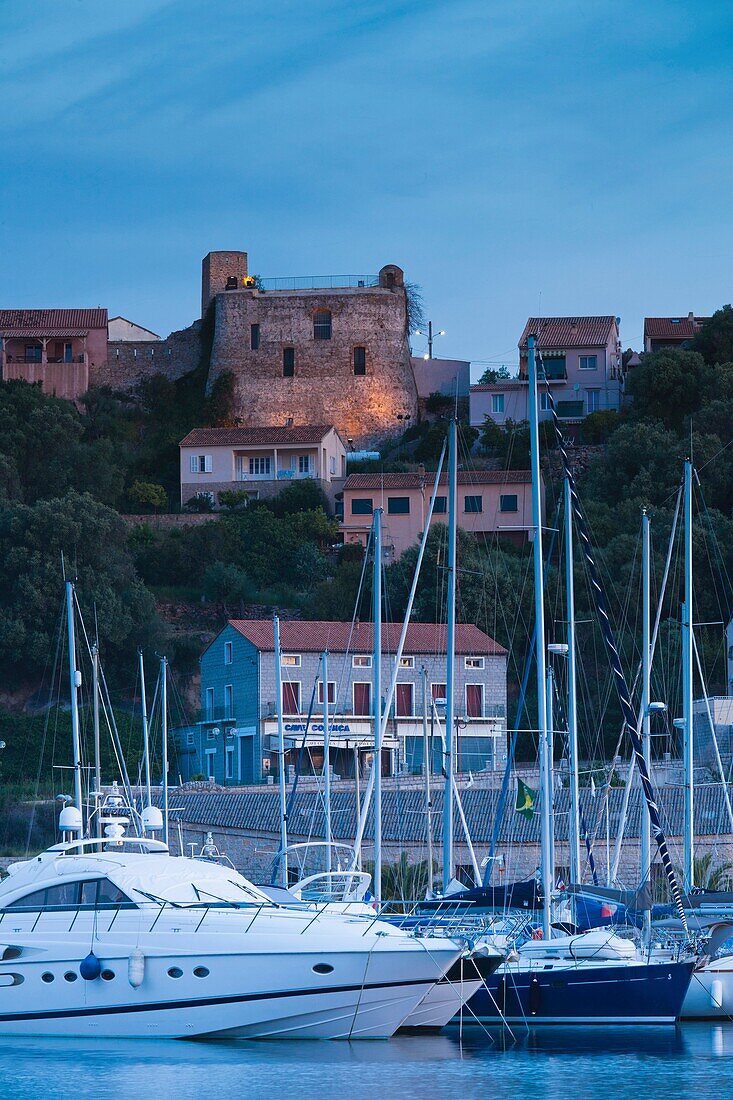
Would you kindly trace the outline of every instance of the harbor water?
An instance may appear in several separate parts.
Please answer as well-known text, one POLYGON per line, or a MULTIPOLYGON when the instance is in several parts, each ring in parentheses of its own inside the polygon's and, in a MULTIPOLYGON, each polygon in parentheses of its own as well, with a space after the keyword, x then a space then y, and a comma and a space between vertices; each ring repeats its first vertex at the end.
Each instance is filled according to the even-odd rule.
POLYGON ((733 1024, 700 1024, 655 1028, 547 1028, 513 1035, 476 1028, 450 1029, 434 1037, 400 1036, 387 1042, 194 1042, 53 1040, 28 1038, 0 1040, 0 1096, 37 1100, 73 1100, 111 1096, 181 1100, 235 1097, 250 1100, 272 1100, 291 1096, 301 1100, 343 1100, 397 1097, 401 1100, 465 1100, 472 1097, 500 1097, 568 1100, 568 1096, 611 1096, 616 1100, 662 1097, 684 1100, 706 1096, 733 1097, 733 1024))

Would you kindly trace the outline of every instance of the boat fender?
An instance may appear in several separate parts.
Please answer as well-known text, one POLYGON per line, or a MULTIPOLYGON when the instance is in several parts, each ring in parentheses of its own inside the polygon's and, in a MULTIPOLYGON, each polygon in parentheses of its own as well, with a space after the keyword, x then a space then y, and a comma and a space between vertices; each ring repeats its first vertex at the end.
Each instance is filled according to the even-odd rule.
POLYGON ((534 1016, 538 1014, 540 1007, 540 985, 538 977, 533 977, 530 982, 529 999, 530 1014, 534 1016))
POLYGON ((723 982, 717 978, 711 983, 710 994, 711 1007, 718 1009, 722 1009, 723 1005, 723 982))
POLYGON ((86 981, 92 981, 97 979, 101 972, 101 963, 94 953, 90 952, 80 963, 79 970, 81 977, 86 981))
POLYGON ((142 951, 137 947, 129 957, 128 966, 128 980, 130 985, 134 988, 138 988, 142 983, 144 979, 145 965, 145 957, 142 951))

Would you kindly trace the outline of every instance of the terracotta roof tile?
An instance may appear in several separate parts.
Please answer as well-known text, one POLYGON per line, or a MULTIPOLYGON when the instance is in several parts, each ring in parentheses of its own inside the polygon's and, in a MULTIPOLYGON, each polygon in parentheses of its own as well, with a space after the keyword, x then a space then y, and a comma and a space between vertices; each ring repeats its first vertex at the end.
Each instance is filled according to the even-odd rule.
MULTIPOLYGON (((434 484, 435 474, 427 472, 423 475, 417 472, 406 473, 355 473, 348 476, 344 484, 344 490, 418 489, 425 485, 430 488, 434 484)), ((458 471, 458 485, 494 485, 531 483, 531 471, 527 470, 476 470, 476 471, 458 471)), ((441 485, 447 484, 447 475, 443 474, 440 480, 441 485)))
POLYGON ((195 428, 180 442, 179 446, 229 446, 292 444, 318 444, 328 432, 332 430, 332 425, 308 425, 288 427, 280 426, 250 427, 195 428))
POLYGON ((519 343, 520 349, 526 350, 528 335, 533 334, 537 336, 537 347, 542 348, 556 348, 605 346, 608 342, 615 324, 615 317, 611 315, 603 316, 529 318, 526 324, 519 343))
POLYGON ((85 335, 92 329, 107 329, 108 318, 106 309, 96 308, 92 309, 8 309, 0 310, 0 335, 9 337, 28 335, 30 331, 37 330, 42 336, 49 335, 48 330, 53 330, 54 335, 85 335))
MULTIPOLYGON (((370 653, 372 644, 372 623, 358 623, 352 628, 351 622, 293 620, 280 622, 281 646, 285 652, 322 652, 326 649, 336 653, 355 652, 370 653)), ((408 627, 404 652, 408 654, 425 654, 444 653, 446 649, 446 624, 412 623, 408 627)), ((505 655, 506 649, 474 625, 463 624, 456 627, 456 653, 468 655, 505 655)), ((230 620, 228 624, 250 641, 259 650, 274 651, 273 624, 271 620, 230 620)), ((386 652, 394 653, 397 647, 402 624, 383 623, 383 645, 386 652)))
POLYGON ((701 325, 710 318, 696 317, 690 318, 689 315, 681 318, 650 317, 644 318, 644 337, 652 339, 689 339, 695 336, 701 325))

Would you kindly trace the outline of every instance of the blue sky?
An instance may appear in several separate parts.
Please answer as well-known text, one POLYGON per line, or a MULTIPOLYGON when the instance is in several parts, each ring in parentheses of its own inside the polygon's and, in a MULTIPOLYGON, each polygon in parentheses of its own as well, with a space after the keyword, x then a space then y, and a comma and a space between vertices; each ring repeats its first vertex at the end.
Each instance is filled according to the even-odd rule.
POLYGON ((733 6, 714 2, 595 0, 372 0, 368 3, 304 0, 34 0, 0 0, 2 35, 0 75, 0 304, 4 306, 106 306, 164 334, 198 316, 200 257, 213 248, 248 250, 251 270, 263 276, 374 272, 386 262, 399 263, 422 288, 429 316, 448 333, 438 344, 444 354, 515 366, 517 341, 528 314, 614 313, 621 316, 623 345, 640 347, 643 315, 707 312, 731 299, 733 123, 733 6))

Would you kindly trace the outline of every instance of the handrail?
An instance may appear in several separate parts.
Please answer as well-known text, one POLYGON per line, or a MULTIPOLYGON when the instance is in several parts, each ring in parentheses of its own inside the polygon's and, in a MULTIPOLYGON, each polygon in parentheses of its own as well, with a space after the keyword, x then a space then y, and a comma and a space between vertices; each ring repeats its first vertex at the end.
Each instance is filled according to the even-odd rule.
POLYGON ((87 838, 66 843, 61 843, 51 846, 47 851, 66 855, 71 854, 76 850, 88 848, 95 846, 104 845, 106 850, 122 847, 126 845, 136 845, 150 852, 169 853, 169 848, 164 842, 145 837, 123 837, 107 837, 87 838))

